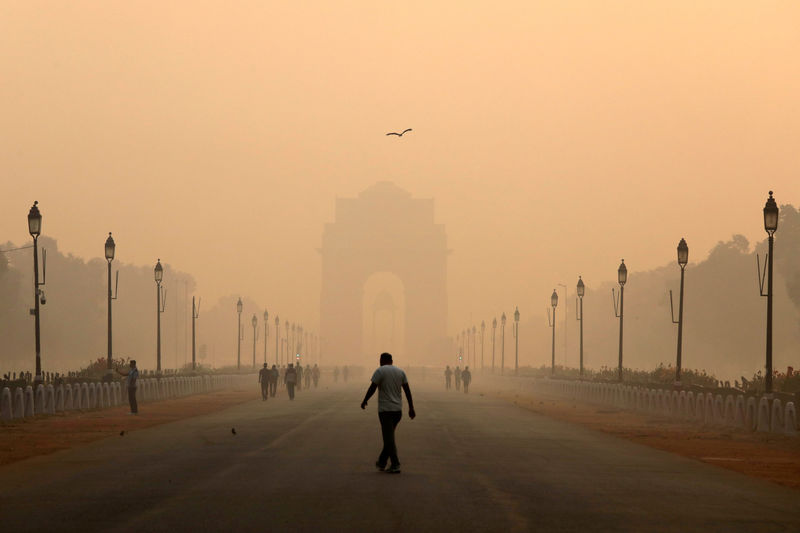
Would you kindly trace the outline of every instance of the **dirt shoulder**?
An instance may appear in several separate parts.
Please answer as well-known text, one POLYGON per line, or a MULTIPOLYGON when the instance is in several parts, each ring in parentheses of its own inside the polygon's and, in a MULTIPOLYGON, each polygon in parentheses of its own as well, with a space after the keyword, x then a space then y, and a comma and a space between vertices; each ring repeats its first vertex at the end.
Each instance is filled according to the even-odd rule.
POLYGON ((221 391, 150 403, 139 403, 140 415, 131 416, 127 406, 81 411, 71 411, 49 416, 43 415, 32 418, 0 423, 0 466, 32 457, 67 449, 107 437, 138 430, 186 418, 217 412, 241 403, 257 399, 259 395, 251 391, 221 391))
POLYGON ((800 490, 800 438, 760 433, 752 433, 730 429, 709 428, 677 421, 659 415, 635 413, 612 407, 584 403, 554 396, 501 391, 488 387, 477 392, 502 398, 518 406, 554 419, 565 421, 652 447, 790 487, 800 490))

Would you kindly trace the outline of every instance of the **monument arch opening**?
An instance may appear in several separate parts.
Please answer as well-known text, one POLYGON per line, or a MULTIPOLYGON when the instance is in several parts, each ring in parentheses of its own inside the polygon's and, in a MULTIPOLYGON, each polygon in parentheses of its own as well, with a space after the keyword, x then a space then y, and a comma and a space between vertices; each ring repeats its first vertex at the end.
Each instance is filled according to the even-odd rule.
POLYGON ((405 356, 405 341, 406 337, 405 326, 405 288, 401 278, 390 272, 376 272, 369 276, 364 285, 363 292, 362 317, 362 344, 361 355, 368 357, 377 353, 389 352, 402 360, 405 356))

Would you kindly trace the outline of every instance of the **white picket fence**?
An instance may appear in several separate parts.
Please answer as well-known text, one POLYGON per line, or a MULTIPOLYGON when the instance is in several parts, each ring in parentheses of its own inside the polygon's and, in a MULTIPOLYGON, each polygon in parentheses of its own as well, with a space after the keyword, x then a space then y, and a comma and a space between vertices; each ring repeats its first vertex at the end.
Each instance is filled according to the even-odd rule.
POLYGON ((769 399, 763 396, 759 398, 737 394, 695 393, 691 391, 661 390, 628 385, 545 379, 512 379, 519 388, 531 390, 591 403, 612 406, 637 412, 656 414, 680 420, 696 422, 707 426, 783 434, 793 436, 798 436, 798 421, 795 403, 790 401, 783 405, 780 399, 769 399))
MULTIPOLYGON (((0 393, 0 420, 6 421, 30 417, 39 414, 53 414, 66 411, 104 408, 124 405, 128 403, 126 384, 122 382, 100 383, 63 384, 56 387, 52 385, 37 385, 35 392, 32 386, 14 388, 13 395, 9 387, 4 387, 0 393)), ((137 390, 137 401, 145 403, 243 386, 253 383, 253 375, 207 375, 188 377, 172 377, 139 379, 137 390)))

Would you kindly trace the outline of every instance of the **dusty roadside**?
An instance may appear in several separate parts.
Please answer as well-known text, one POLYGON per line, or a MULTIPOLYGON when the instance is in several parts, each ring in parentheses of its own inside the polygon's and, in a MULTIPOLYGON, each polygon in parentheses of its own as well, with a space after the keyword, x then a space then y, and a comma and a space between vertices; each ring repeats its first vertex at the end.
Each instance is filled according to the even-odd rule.
POLYGON ((475 392, 502 398, 520 407, 548 417, 576 424, 662 450, 670 452, 793 488, 800 489, 800 438, 705 427, 677 421, 657 415, 635 413, 611 407, 578 402, 560 397, 499 390, 490 386, 483 389, 475 388, 475 392))
POLYGON ((0 424, 0 466, 32 457, 47 454, 81 445, 100 439, 146 428, 190 417, 213 413, 249 401, 258 399, 261 395, 254 390, 248 391, 221 391, 150 403, 140 403, 138 416, 130 416, 128 406, 82 411, 74 411, 8 422, 0 424))

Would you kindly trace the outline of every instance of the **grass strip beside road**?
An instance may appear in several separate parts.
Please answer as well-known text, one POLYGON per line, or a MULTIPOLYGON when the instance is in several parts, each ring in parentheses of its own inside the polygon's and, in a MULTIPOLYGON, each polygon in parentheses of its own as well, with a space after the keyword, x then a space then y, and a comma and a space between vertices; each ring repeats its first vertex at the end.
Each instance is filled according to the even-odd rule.
POLYGON ((0 466, 37 456, 48 454, 112 436, 120 436, 121 431, 126 433, 186 418, 213 413, 260 397, 256 391, 231 390, 219 391, 180 398, 139 404, 139 416, 130 415, 128 406, 65 412, 54 415, 38 415, 33 418, 5 422, 0 425, 0 466))
POLYGON ((551 418, 579 425, 641 444, 694 459, 800 490, 800 438, 724 428, 712 428, 680 421, 654 414, 633 412, 603 405, 597 405, 545 394, 539 395, 527 392, 503 391, 488 387, 477 392, 502 398, 520 407, 551 418))

